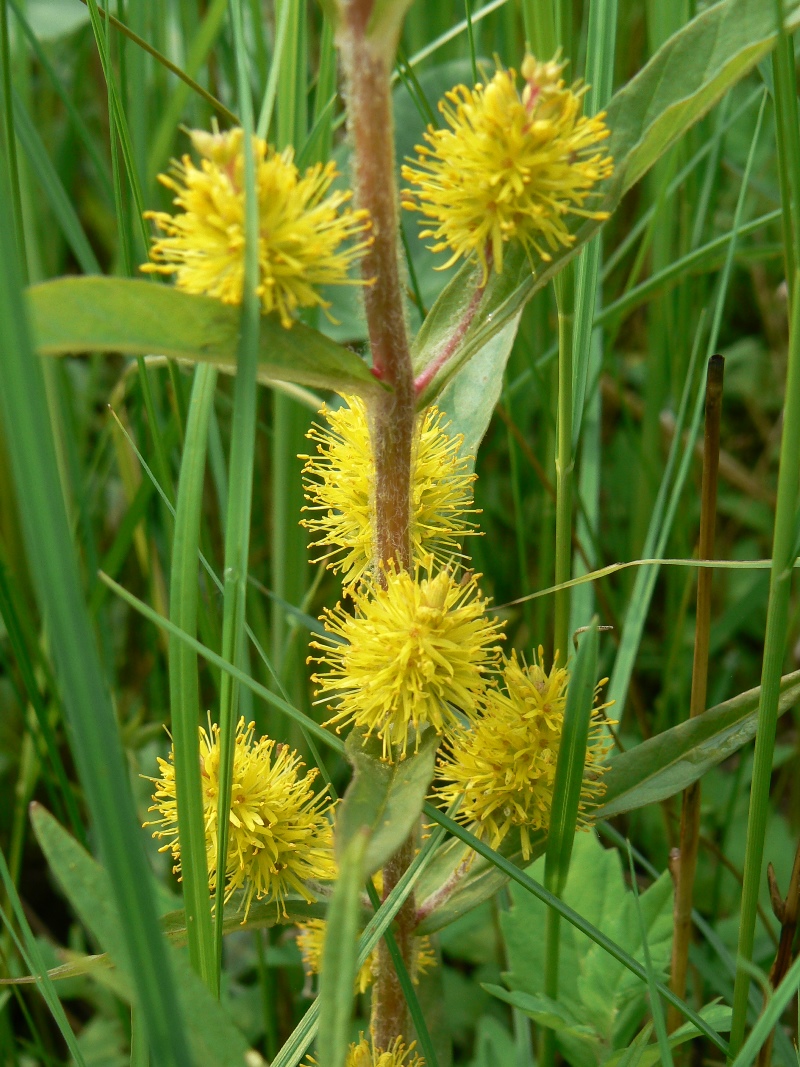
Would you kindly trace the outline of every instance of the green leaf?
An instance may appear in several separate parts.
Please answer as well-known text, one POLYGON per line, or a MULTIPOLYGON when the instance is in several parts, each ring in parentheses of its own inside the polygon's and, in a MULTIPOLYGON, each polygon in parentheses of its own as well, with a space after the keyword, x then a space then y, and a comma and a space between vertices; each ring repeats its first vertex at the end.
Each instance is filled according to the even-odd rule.
POLYGON ((360 895, 366 875, 365 859, 370 833, 364 828, 350 839, 339 860, 339 874, 328 912, 320 978, 320 1008, 317 1056, 320 1067, 344 1067, 347 1054, 354 997, 354 985, 356 976, 360 910, 360 895))
MULTIPOLYGON (((527 300, 540 285, 533 283, 530 264, 522 246, 513 243, 504 255, 503 274, 491 273, 471 323, 453 353, 433 376, 419 398, 420 407, 428 404, 437 396, 467 362, 483 350, 509 321, 517 318, 527 300), (528 293, 526 286, 533 286, 528 293)), ((413 343, 411 352, 415 376, 419 375, 425 368, 441 359, 460 323, 471 314, 470 306, 482 277, 482 269, 468 262, 462 267, 442 292, 431 309, 413 343)))
POLYGON ((551 807, 552 816, 548 831, 545 868, 545 884, 550 891, 559 895, 567 876, 578 818, 597 675, 598 626, 596 617, 585 635, 581 637, 578 651, 570 675, 561 741, 559 748, 551 807))
POLYGON ((505 367, 512 349, 520 319, 519 314, 513 318, 480 350, 462 366, 461 370, 452 378, 438 399, 437 406, 451 419, 452 427, 448 432, 462 433, 464 440, 461 450, 462 455, 472 457, 472 466, 480 444, 485 434, 501 392, 505 367))
MULTIPOLYGON (((646 1046, 652 1028, 648 1025, 629 1048, 612 1055, 605 1063, 604 1067, 654 1067, 661 1062, 660 1050, 657 1045, 646 1046), (632 1048, 636 1050, 637 1056, 631 1053, 632 1048)), ((699 1015, 718 1032, 729 1032, 731 1023, 731 1010, 728 1006, 718 1003, 713 1003, 700 1008, 699 1015)), ((668 1040, 670 1047, 674 1048, 698 1036, 698 1029, 691 1022, 683 1024, 680 1028, 669 1035, 668 1040)))
MULTIPOLYGON (((570 1017, 593 1030, 599 1043, 608 1050, 627 1046, 646 1011, 647 985, 570 924, 560 923, 558 1004, 570 1017)), ((643 958, 642 933, 632 892, 626 888, 619 853, 603 849, 593 832, 577 834, 571 866, 561 899, 640 962, 643 958)), ((500 917, 510 970, 502 977, 511 990, 540 998, 544 992, 544 937, 547 907, 518 886, 511 885, 513 907, 500 917)), ((664 874, 639 897, 654 972, 664 973, 670 957, 672 926, 672 888, 669 874, 664 874)), ((557 1043, 570 1063, 586 1063, 586 1035, 566 1028, 558 1033, 557 1043)), ((534 879, 541 877, 544 861, 540 859, 528 871, 534 879)))
MULTIPOLYGON (((107 873, 39 804, 33 804, 31 818, 39 843, 52 870, 79 919, 114 961, 130 991, 130 999, 135 1004, 130 974, 130 961, 122 930, 123 925, 114 905, 107 873)), ((172 980, 185 1018, 192 1021, 186 1032, 195 1062, 210 1067, 242 1067, 248 1050, 248 1044, 232 1023, 224 1008, 209 992, 178 951, 170 950, 168 962, 172 980)))
POLYGON ((597 1036, 591 1028, 580 1024, 565 1006, 543 994, 533 994, 509 991, 500 986, 485 982, 481 987, 499 999, 522 1011, 542 1026, 555 1031, 567 1031, 583 1038, 593 1045, 599 1044, 597 1036))
MULTIPOLYGON (((36 349, 42 356, 111 351, 134 355, 158 354, 193 363, 209 362, 228 372, 235 370, 241 319, 241 310, 208 297, 188 294, 171 287, 138 280, 97 277, 65 277, 31 287, 26 294, 36 349)), ((299 322, 286 330, 275 315, 262 316, 259 343, 259 379, 295 382, 305 385, 366 395, 380 387, 360 357, 299 322)))
MULTIPOLYGON (((213 993, 217 990, 216 967, 209 892, 198 723, 200 708, 197 652, 172 635, 169 640, 169 670, 170 702, 184 905, 189 916, 189 954, 192 965, 213 993)), ((199 589, 198 576, 198 555, 209 420, 212 412, 217 373, 212 366, 201 366, 195 369, 176 503, 170 582, 170 619, 176 625, 196 638, 199 589)))
MULTIPOLYGON (((447 926, 491 897, 508 882, 508 876, 487 860, 474 854, 473 850, 454 837, 441 848, 420 881, 418 896, 421 909, 452 878, 458 879, 456 888, 422 920, 416 932, 421 935, 435 932, 447 926)), ((544 854, 547 838, 544 832, 530 834, 531 852, 526 861, 523 857, 518 830, 512 830, 502 843, 498 851, 516 865, 535 859, 544 854)))
MULTIPOLYGON (((299 894, 293 893, 286 896, 283 901, 283 908, 279 908, 274 901, 263 900, 253 901, 245 917, 242 895, 234 895, 225 908, 223 924, 223 930, 225 934, 280 925, 290 925, 306 922, 311 918, 320 918, 326 916, 327 902, 323 900, 309 902, 299 894)), ((161 922, 163 930, 173 944, 180 945, 187 941, 185 910, 179 909, 163 915, 161 922)))
MULTIPOLYGON (((761 689, 756 687, 672 728, 613 758, 604 779, 606 789, 601 806, 593 811, 593 817, 605 818, 663 800, 680 792, 755 737, 761 689)), ((800 671, 782 677, 779 715, 795 705, 800 697, 800 671)))
MULTIPOLYGON (((623 196, 669 148, 772 49, 776 36, 773 7, 762 0, 724 0, 706 9, 665 42, 644 68, 613 97, 608 106, 606 122, 611 132, 605 147, 615 162, 615 171, 593 206, 598 211, 613 213, 623 196)), ((452 356, 436 374, 424 398, 428 404, 462 366, 520 311, 529 298, 561 270, 601 228, 601 220, 588 220, 576 230, 574 244, 556 253, 550 263, 529 264, 521 247, 511 245, 504 257, 503 275, 491 274, 477 314, 452 356)), ((413 346, 416 373, 436 360, 453 335, 483 274, 480 267, 467 263, 438 297, 413 346)), ((789 33, 800 25, 799 0, 785 1, 786 26, 789 33)))
POLYGON ((354 769, 353 777, 337 814, 335 835, 337 856, 344 857, 354 837, 367 831, 368 839, 364 861, 366 878, 381 868, 403 843, 415 825, 422 808, 434 772, 436 753, 440 738, 429 728, 422 737, 417 752, 391 765, 381 759, 382 743, 374 738, 365 741, 358 732, 352 730, 345 744, 345 752, 354 769))
POLYGON ((40 616, 47 619, 48 651, 52 652, 58 689, 69 724, 68 736, 96 836, 109 872, 109 895, 125 918, 124 935, 143 1018, 159 1064, 182 1067, 190 1062, 180 1011, 166 976, 166 948, 157 925, 157 915, 116 719, 85 600, 71 526, 67 513, 41 362, 35 355, 26 311, 4 170, 0 170, 0 359, 3 384, 0 394, 3 434, 15 484, 29 572, 33 578, 40 616))

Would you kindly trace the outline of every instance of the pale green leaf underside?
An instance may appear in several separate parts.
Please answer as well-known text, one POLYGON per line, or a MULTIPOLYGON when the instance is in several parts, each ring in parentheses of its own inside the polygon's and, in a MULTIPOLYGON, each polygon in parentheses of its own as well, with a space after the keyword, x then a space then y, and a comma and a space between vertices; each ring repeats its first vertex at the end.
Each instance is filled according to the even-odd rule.
MULTIPOLYGON (((129 355, 162 355, 190 363, 209 362, 229 371, 236 365, 240 326, 240 309, 207 297, 187 294, 174 288, 145 281, 92 276, 62 278, 36 285, 27 291, 28 310, 37 351, 42 355, 56 356, 94 352, 118 352, 129 355)), ((262 316, 259 349, 259 379, 291 382, 313 387, 367 395, 379 387, 367 366, 356 354, 299 322, 286 330, 275 315, 262 316)))

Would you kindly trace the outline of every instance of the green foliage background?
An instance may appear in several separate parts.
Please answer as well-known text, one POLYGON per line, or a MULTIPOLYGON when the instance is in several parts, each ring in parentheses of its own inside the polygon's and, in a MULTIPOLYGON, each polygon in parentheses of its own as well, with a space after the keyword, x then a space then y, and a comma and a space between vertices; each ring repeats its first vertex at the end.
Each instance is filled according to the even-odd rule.
MULTIPOLYGON (((128 0, 114 9, 119 20, 198 83, 190 86, 79 0, 5 0, 2 105, 16 138, 4 142, 3 258, 12 277, 15 235, 25 252, 18 283, 32 285, 27 301, 3 304, 0 357, 6 400, 41 399, 25 436, 0 422, 0 824, 8 924, 0 940, 5 974, 26 975, 102 948, 120 965, 83 964, 49 986, 66 1010, 60 1030, 30 986, 0 991, 0 1063, 146 1064, 139 1013, 161 1028, 163 1062, 239 1063, 251 1045, 277 1064, 296 1064, 310 996, 291 929, 256 911, 254 924, 227 935, 221 1008, 193 974, 181 949, 171 950, 186 1034, 160 996, 141 1000, 158 953, 155 920, 183 906, 169 863, 124 809, 128 783, 142 822, 170 714, 167 634, 98 577, 100 571, 185 629, 169 606, 178 578, 173 546, 184 528, 173 517, 181 458, 197 447, 195 493, 201 517, 199 546, 214 575, 223 575, 227 505, 244 491, 228 474, 234 392, 229 373, 237 354, 238 317, 228 309, 132 279, 147 253, 140 208, 169 205, 155 175, 189 147, 178 126, 208 128, 214 113, 208 95, 240 114, 237 66, 246 71, 256 117, 277 144, 293 143, 303 164, 333 154, 346 176, 348 157, 330 33, 317 6, 289 1, 242 4, 245 54, 236 42, 226 2, 128 0), (50 484, 34 460, 46 422, 56 441, 50 484), (29 801, 37 800, 106 866, 102 872, 40 807, 30 822, 29 801), (141 842, 154 875, 152 895, 142 892, 135 860, 141 842), (205 396, 207 458, 190 414, 205 396), (29 494, 17 494, 11 472, 27 456, 29 494), (121 923, 108 901, 127 887, 132 901, 121 923), (74 689, 55 684, 53 666, 74 669, 74 689), (196 379, 185 361, 207 360, 203 395, 196 379), (63 497, 67 523, 40 522, 63 497), (42 615, 48 593, 62 614, 42 615), (281 63, 272 63, 284 27, 281 63)), ((715 30, 690 30, 608 109, 618 172, 605 197, 613 216, 603 229, 596 315, 585 327, 586 392, 576 404, 577 482, 575 575, 615 562, 693 557, 699 519, 698 397, 706 348, 725 354, 726 370, 716 556, 727 561, 770 559, 787 345, 785 257, 769 37, 774 25, 770 4, 729 0, 704 16, 704 4, 619 1, 613 87, 625 87, 663 43, 698 14, 715 30)), ((339 596, 335 577, 307 565, 298 460, 314 410, 331 389, 374 389, 361 359, 366 332, 354 289, 330 292, 335 325, 313 315, 289 334, 266 322, 260 338, 246 617, 252 640, 240 654, 242 714, 323 766, 340 792, 350 774, 343 752, 324 748, 296 710, 319 722, 304 660, 319 609, 339 596)), ((471 544, 475 567, 506 620, 510 646, 552 654, 553 597, 518 600, 553 586, 557 321, 549 269, 535 276, 514 257, 486 296, 491 319, 475 325, 460 351, 463 367, 440 401, 478 452, 476 498, 484 536, 471 544)), ((662 978, 668 959, 670 899, 665 870, 679 819, 677 755, 703 771, 703 832, 696 897, 705 926, 692 951, 691 1001, 721 1031, 732 995, 756 700, 743 699, 715 713, 727 736, 670 734, 656 763, 667 784, 655 788, 641 757, 626 779, 623 760, 608 779, 639 798, 609 810, 610 830, 631 839, 641 890, 636 903, 620 838, 579 836, 564 900, 642 963, 639 917, 648 931, 650 969, 662 978)), ((439 1064, 533 1064, 530 1020, 558 1025, 558 1045, 570 1064, 610 1063, 650 1018, 645 984, 561 922, 563 998, 549 1004, 536 977, 545 907, 486 863, 437 935, 441 966, 417 990, 439 1064)), ((599 674, 608 674, 626 751, 686 719, 691 681, 695 569, 666 566, 619 571, 573 590, 571 630, 588 624, 594 613, 614 629, 599 641, 599 674)), ((418 3, 405 19, 395 92, 397 160, 411 152, 443 92, 494 58, 518 66, 525 45, 524 11, 511 0, 473 11, 474 58, 460 2, 418 3)), ((769 582, 766 570, 745 566, 715 573, 708 705, 720 705, 759 684, 769 582)), ((781 708, 764 850, 785 892, 800 827, 800 730, 792 680, 781 708)), ((409 324, 418 335, 414 358, 426 363, 468 288, 471 270, 442 272, 405 216, 409 324)), ((198 639, 216 653, 223 645, 221 592, 203 570, 196 588, 198 639)), ((764 882, 754 960, 768 970, 777 929, 764 882)), ((574 4, 573 75, 581 75, 592 44, 588 5, 574 4)), ((201 661, 200 702, 218 708, 221 664, 201 661)), ((784 673, 797 667, 798 607, 792 600, 784 673)), ((775 1062, 792 1063, 786 1036, 775 1043, 775 1062)), ((171 940, 179 945, 186 918, 172 916, 171 940)), ((351 918, 353 904, 342 889, 341 912, 351 918)), ((365 1026, 363 1002, 351 1027, 365 1026)), ((290 901, 293 919, 309 913, 290 901)))

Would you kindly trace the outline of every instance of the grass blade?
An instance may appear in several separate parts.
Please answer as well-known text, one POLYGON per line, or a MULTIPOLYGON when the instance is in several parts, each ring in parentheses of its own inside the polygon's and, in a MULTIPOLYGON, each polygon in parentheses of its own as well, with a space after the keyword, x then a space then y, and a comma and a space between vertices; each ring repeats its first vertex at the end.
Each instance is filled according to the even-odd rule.
POLYGON ((6 443, 11 457, 28 555, 42 613, 46 618, 64 704, 72 729, 74 754, 99 843, 108 870, 117 907, 126 917, 125 934, 138 996, 157 1064, 188 1067, 189 1061, 177 1004, 168 976, 165 947, 158 926, 143 849, 115 719, 79 579, 79 574, 61 488, 40 363, 33 352, 23 300, 4 177, 0 181, 0 258, 5 266, 0 276, 0 357, 3 374, 2 407, 6 443))
MULTIPOLYGON (((199 696, 197 654, 183 642, 171 635, 169 645, 170 701, 184 904, 188 921, 190 961, 212 993, 218 994, 208 881, 204 811, 203 807, 198 726, 199 696)), ((208 365, 196 368, 176 503, 170 591, 170 617, 177 626, 194 636, 197 631, 198 596, 198 553, 208 428, 218 371, 208 365)))

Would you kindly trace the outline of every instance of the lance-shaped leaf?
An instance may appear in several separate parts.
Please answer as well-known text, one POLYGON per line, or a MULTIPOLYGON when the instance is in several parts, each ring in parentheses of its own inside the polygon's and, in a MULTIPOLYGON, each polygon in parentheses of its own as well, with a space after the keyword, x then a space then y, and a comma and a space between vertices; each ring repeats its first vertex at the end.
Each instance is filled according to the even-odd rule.
MULTIPOLYGON (((755 737, 760 687, 745 692, 615 757, 603 779, 606 787, 602 805, 591 812, 592 818, 598 819, 632 810, 677 794, 755 737)), ((476 856, 467 868, 470 850, 459 841, 451 840, 441 848, 420 882, 417 897, 424 912, 427 899, 430 910, 420 922, 417 933, 430 933, 442 928, 483 902, 507 882, 506 876, 485 859, 476 856), (451 879, 456 883, 452 892, 441 892, 451 879)), ((800 674, 800 670, 782 678, 779 711, 783 713, 800 701, 800 674)), ((510 834, 497 851, 518 865, 524 862, 517 838, 510 834)), ((541 832, 531 838, 531 861, 543 855, 547 846, 547 834, 541 832)))
POLYGON ((365 878, 380 869, 404 842, 417 822, 434 772, 435 758, 440 738, 429 728, 420 741, 418 751, 403 760, 390 764, 381 759, 382 744, 374 738, 365 741, 360 733, 353 730, 346 741, 345 752, 354 769, 354 774, 337 814, 336 825, 336 851, 340 861, 354 837, 366 830, 369 836, 364 860, 365 878))
MULTIPOLYGON (((188 363, 208 362, 229 373, 235 369, 238 350, 241 310, 208 297, 188 294, 176 289, 139 280, 98 277, 65 277, 37 285, 27 290, 27 304, 37 352, 54 356, 93 352, 118 352, 131 355, 163 355, 188 363)), ((275 380, 366 395, 380 387, 364 362, 354 353, 299 322, 286 330, 275 315, 261 317, 259 348, 259 378, 264 381, 275 380)))
MULTIPOLYGON (((40 845, 54 874, 78 917, 102 947, 108 951, 132 997, 132 983, 130 979, 130 963, 122 931, 122 923, 114 905, 109 880, 105 871, 40 805, 32 805, 32 822, 40 845)), ((172 977, 185 1018, 192 1021, 187 1031, 194 1062, 211 1067, 242 1067, 249 1045, 233 1024, 224 1008, 210 993, 182 955, 170 949, 169 960, 172 977)))
MULTIPOLYGON (((755 736, 761 689, 757 687, 743 693, 616 756, 604 778, 606 789, 602 805, 592 813, 594 818, 605 818, 663 800, 680 792, 697 780, 709 769, 727 758, 755 736)), ((800 670, 782 677, 779 714, 783 714, 800 700, 800 670)))
MULTIPOLYGON (((612 213, 624 195, 676 141, 771 50, 777 38, 773 6, 761 0, 723 0, 700 13, 664 43, 644 68, 610 100, 606 120, 611 134, 604 147, 614 160, 615 170, 593 205, 595 210, 612 213)), ((434 374, 421 399, 429 404, 465 362, 478 352, 520 310, 529 298, 561 270, 600 228, 602 220, 588 220, 576 230, 574 244, 554 254, 551 263, 529 263, 521 247, 512 245, 505 256, 502 276, 491 275, 477 313, 455 346, 451 340, 460 334, 465 315, 482 276, 482 268, 466 263, 437 299, 413 345, 413 355, 416 374, 441 359, 442 353, 452 348, 452 354, 434 374)), ((793 32, 800 24, 800 1, 784 0, 786 31, 793 32)))

